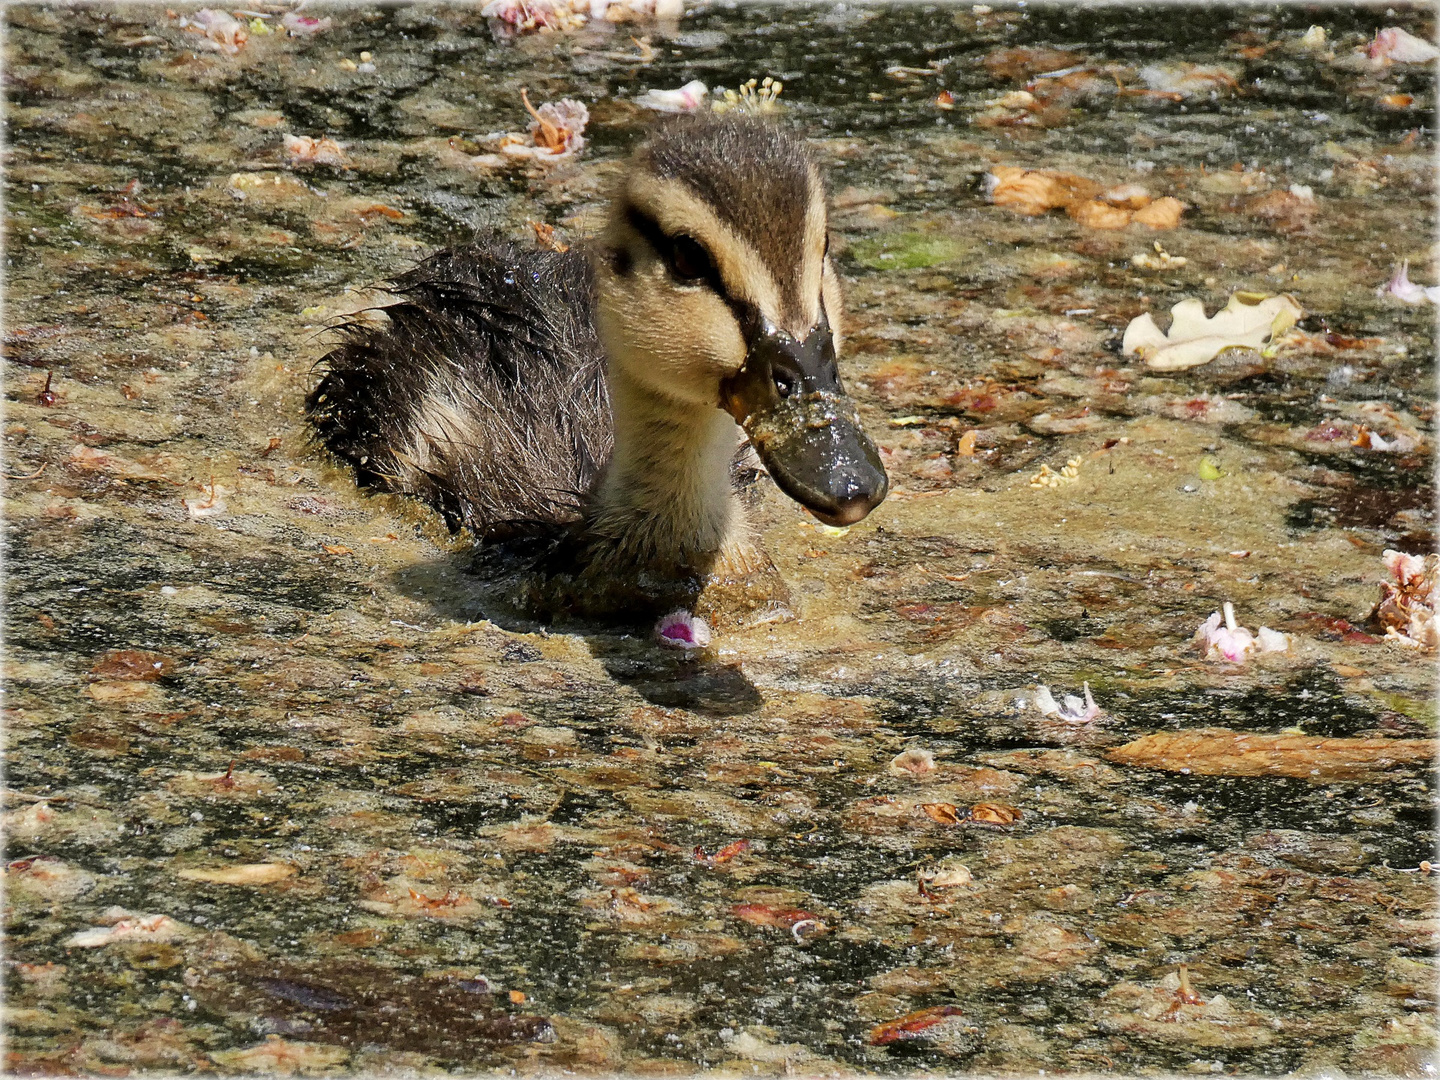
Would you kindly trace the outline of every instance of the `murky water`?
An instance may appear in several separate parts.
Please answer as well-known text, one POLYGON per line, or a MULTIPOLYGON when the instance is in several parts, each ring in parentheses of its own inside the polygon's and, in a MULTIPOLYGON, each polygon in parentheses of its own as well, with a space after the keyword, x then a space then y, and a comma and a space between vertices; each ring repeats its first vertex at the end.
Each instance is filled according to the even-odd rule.
POLYGON ((643 24, 495 43, 476 7, 345 7, 314 37, 254 33, 235 56, 204 51, 163 7, 8 7, 7 56, 8 1070, 21 1073, 579 1071, 654 1073, 1162 1071, 1432 1075, 1435 906, 1419 862, 1431 857, 1432 656, 1385 640, 1368 619, 1386 575, 1382 550, 1432 550, 1433 308, 1375 295, 1401 259, 1433 282, 1433 68, 1370 62, 1360 51, 1383 26, 1434 34, 1423 8, 835 7, 699 7, 673 28, 643 24), (299 411, 328 322, 375 299, 367 287, 479 227, 529 241, 532 219, 574 239, 599 222, 606 186, 649 119, 630 99, 695 78, 725 88, 768 75, 783 80, 783 118, 810 133, 828 169, 850 314, 841 370, 886 455, 895 494, 861 526, 828 533, 771 490, 758 515, 801 618, 732 635, 693 659, 662 652, 641 632, 488 623, 466 543, 405 499, 368 497, 306 442, 299 411), (1119 352, 1128 320, 1196 296, 1213 312, 1235 291, 1290 292, 1308 313, 1284 344, 1167 374, 1119 352), (1180 228, 1101 230, 991 204, 983 176, 998 165, 1057 170, 1186 202, 1180 228), (531 172, 475 166, 487 132, 524 129, 519 87, 537 101, 574 96, 591 108, 590 144, 575 164, 531 172), (1289 649, 1235 665, 1203 659, 1190 636, 1226 600, 1244 623, 1289 633, 1289 649), (1040 683, 1062 698, 1088 684, 1103 714, 1074 723, 1038 711, 1040 683), (342 165, 293 165, 283 135, 337 138, 342 165), (1195 731, 1182 770, 1154 748, 1195 731), (1086 68, 1061 94, 1035 75, 1086 68))

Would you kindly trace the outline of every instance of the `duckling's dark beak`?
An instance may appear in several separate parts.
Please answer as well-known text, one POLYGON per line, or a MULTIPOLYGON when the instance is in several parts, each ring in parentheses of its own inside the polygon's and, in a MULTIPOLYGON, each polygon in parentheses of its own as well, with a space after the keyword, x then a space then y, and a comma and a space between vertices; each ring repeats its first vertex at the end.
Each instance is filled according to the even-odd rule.
POLYGON ((862 428, 854 402, 844 392, 839 381, 833 336, 825 318, 803 341, 762 321, 749 336, 749 346, 744 366, 721 385, 721 405, 740 423, 765 466, 780 489, 825 523, 842 527, 859 521, 884 500, 889 482, 875 445, 862 428))

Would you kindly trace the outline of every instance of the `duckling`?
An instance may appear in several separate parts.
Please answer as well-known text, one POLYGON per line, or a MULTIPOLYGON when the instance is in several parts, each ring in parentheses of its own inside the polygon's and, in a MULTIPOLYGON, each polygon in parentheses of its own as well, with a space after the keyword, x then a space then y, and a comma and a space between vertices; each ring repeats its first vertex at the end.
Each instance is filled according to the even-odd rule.
POLYGON ((756 118, 702 114, 674 118, 660 125, 629 159, 600 236, 565 252, 522 249, 493 239, 442 251, 391 282, 386 326, 355 320, 339 329, 343 340, 319 362, 324 375, 305 403, 317 439, 352 465, 360 484, 419 497, 482 541, 482 563, 491 574, 512 576, 515 603, 543 615, 633 616, 684 607, 725 622, 784 613, 787 595, 773 565, 757 544, 733 477, 746 443, 781 490, 824 522, 844 526, 859 521, 886 497, 889 480, 835 367, 842 309, 838 279, 829 256, 825 189, 818 169, 800 138, 756 118))

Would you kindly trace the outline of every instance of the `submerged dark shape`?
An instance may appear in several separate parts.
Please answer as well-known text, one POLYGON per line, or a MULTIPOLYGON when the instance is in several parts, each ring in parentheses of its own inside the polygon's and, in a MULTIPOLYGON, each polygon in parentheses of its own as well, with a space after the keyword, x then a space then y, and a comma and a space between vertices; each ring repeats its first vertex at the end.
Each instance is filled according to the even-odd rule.
POLYGON ((841 307, 838 282, 827 255, 825 193, 817 168, 800 140, 767 123, 744 117, 693 116, 667 122, 636 152, 614 195, 609 221, 601 237, 571 251, 528 251, 487 239, 439 253, 392 282, 400 303, 383 309, 389 325, 357 320, 341 328, 345 340, 320 362, 326 372, 306 404, 319 440, 353 465, 360 483, 420 497, 488 544, 480 565, 513 580, 512 599, 535 612, 614 616, 689 606, 724 621, 736 614, 785 615, 788 593, 751 535, 732 475, 745 454, 736 422, 781 490, 828 523, 851 525, 884 499, 889 486, 878 454, 840 383, 835 361, 841 307))
POLYGON ((234 966, 218 966, 203 973, 193 993, 208 1010, 247 1019, 258 1029, 356 1049, 368 1046, 423 1053, 447 1060, 466 1060, 499 1046, 529 1042, 554 1042, 556 1032, 547 1017, 509 1013, 480 980, 451 977, 417 977, 364 961, 350 960, 298 964, 278 961, 247 961, 234 966))

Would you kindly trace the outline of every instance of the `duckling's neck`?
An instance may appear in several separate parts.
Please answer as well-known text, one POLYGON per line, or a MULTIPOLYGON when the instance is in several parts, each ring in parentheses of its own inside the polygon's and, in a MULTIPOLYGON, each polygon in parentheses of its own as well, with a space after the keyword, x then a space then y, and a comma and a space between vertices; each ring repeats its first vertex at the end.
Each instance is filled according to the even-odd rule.
POLYGON ((749 547, 748 523, 730 482, 730 465, 738 443, 735 422, 715 405, 699 406, 656 393, 631 379, 619 364, 610 364, 609 387, 615 428, 613 456, 590 507, 587 525, 592 541, 608 550, 594 552, 607 564, 613 559, 641 567, 670 567, 706 573, 720 560, 749 547))

